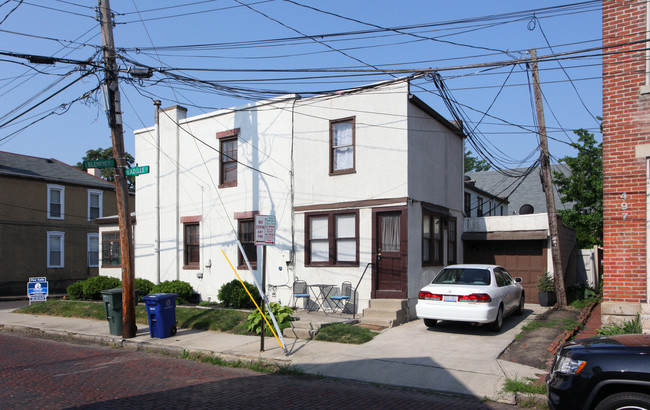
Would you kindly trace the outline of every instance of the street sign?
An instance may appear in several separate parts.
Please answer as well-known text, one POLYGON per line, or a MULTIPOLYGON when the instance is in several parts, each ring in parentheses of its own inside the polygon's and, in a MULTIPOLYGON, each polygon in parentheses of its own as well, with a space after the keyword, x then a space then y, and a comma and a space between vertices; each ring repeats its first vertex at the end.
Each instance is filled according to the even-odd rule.
POLYGON ((255 215, 255 238, 254 242, 256 246, 274 245, 275 241, 275 235, 276 219, 274 215, 255 215))
POLYGON ((116 163, 114 159, 109 159, 105 160, 96 160, 84 161, 84 166, 86 169, 93 168, 102 168, 115 167, 116 163))
POLYGON ((149 173, 150 166, 138 166, 132 168, 126 169, 125 174, 128 176, 132 176, 149 173))
POLYGON ((32 277, 27 284, 27 292, 30 303, 30 306, 32 301, 46 301, 48 294, 48 283, 45 277, 32 277))

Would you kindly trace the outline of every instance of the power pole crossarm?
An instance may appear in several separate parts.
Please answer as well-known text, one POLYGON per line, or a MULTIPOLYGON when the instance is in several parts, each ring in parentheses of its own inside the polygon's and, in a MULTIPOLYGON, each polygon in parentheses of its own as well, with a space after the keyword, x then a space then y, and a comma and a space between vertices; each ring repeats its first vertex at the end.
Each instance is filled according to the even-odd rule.
POLYGON ((541 90, 538 70, 536 49, 530 49, 533 83, 538 124, 538 128, 540 143, 540 148, 542 181, 545 193, 549 228, 551 239, 551 247, 554 275, 554 281, 557 298, 558 308, 562 308, 566 307, 567 303, 564 281, 564 272, 562 264, 557 215, 555 205, 554 195, 550 165, 550 158, 546 132, 541 90))
POLYGON ((118 218, 119 223, 122 272, 122 302, 123 338, 130 338, 135 337, 136 330, 135 321, 134 257, 133 252, 132 226, 128 204, 128 188, 125 173, 127 166, 125 157, 119 88, 118 83, 118 67, 116 61, 113 34, 112 19, 109 0, 98 0, 101 23, 101 30, 105 69, 105 90, 109 107, 108 119, 111 132, 113 151, 113 155, 116 162, 115 174, 118 218))

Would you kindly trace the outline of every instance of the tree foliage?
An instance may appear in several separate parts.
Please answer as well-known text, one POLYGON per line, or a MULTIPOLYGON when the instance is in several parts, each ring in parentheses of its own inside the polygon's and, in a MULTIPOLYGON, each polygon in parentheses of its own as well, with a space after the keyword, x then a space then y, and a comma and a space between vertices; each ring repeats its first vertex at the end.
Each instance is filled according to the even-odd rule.
MULTIPOLYGON (((75 167, 84 171, 87 171, 84 165, 83 161, 100 160, 106 160, 113 159, 113 151, 112 147, 101 149, 103 148, 91 149, 86 152, 86 156, 83 157, 81 162, 78 162, 75 167)), ((101 177, 107 181, 114 182, 115 178, 115 167, 101 168, 101 177)), ((127 176, 128 187, 132 192, 135 188, 135 176, 127 176)), ((125 157, 126 163, 129 168, 134 164, 134 158, 130 154, 125 152, 125 157)))
POLYGON ((577 240, 579 248, 585 248, 597 245, 602 246, 603 242, 603 180, 602 143, 597 143, 593 135, 583 128, 573 131, 578 137, 578 141, 570 145, 577 150, 577 155, 573 157, 564 157, 560 159, 560 163, 565 163, 572 172, 569 176, 554 171, 554 180, 563 203, 572 202, 576 203, 571 210, 558 210, 558 214, 562 219, 563 223, 576 231, 577 240))
POLYGON ((472 152, 468 150, 465 152, 464 159, 464 173, 473 172, 486 171, 491 168, 490 164, 484 160, 477 157, 472 156, 472 152))

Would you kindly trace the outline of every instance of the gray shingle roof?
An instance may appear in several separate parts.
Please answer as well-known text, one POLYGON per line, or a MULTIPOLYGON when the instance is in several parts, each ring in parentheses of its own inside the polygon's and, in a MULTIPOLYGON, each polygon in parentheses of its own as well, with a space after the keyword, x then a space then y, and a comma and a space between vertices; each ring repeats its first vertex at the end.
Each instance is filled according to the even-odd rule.
POLYGON ((86 186, 107 189, 115 189, 115 185, 55 159, 50 159, 28 156, 12 153, 0 151, 0 175, 7 176, 35 179, 62 184, 70 184, 86 186))
MULTIPOLYGON (((519 213, 519 209, 525 204, 531 204, 534 208, 534 213, 546 213, 546 201, 540 177, 540 168, 538 167, 522 180, 518 178, 505 176, 497 171, 487 171, 467 173, 466 175, 476 182, 476 187, 495 195, 508 198, 509 202, 508 208, 510 213, 519 213)), ((554 193, 554 197, 557 210, 572 209, 573 203, 563 204, 555 186, 554 193)), ((556 164, 551 166, 552 173, 553 171, 561 172, 566 175, 570 174, 569 168, 564 164, 556 164)), ((519 168, 511 170, 505 170, 511 173, 520 175, 526 171, 526 168, 519 168)))

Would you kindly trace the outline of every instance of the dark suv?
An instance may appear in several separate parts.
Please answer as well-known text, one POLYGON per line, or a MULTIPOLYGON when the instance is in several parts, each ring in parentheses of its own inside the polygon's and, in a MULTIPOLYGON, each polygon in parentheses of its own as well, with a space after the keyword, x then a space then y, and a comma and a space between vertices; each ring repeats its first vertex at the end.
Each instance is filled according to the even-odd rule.
POLYGON ((564 344, 557 353, 554 359, 552 370, 547 377, 547 392, 549 407, 553 409, 621 409, 625 408, 642 409, 650 409, 650 335, 631 334, 623 335, 580 339, 564 344))

